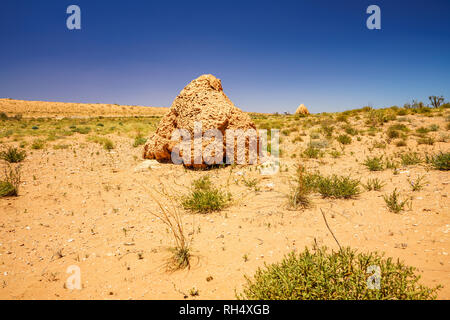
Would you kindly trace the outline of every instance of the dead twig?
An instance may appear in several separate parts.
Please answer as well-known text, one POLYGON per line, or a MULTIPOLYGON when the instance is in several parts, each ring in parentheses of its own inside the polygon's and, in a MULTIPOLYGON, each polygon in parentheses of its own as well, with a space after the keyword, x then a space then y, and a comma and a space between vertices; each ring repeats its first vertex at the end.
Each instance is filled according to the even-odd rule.
POLYGON ((338 245, 340 249, 341 251, 342 249, 342 248, 336 237, 328 224, 326 217, 321 207, 320 210, 322 214, 323 218, 328 229, 332 235, 338 245))

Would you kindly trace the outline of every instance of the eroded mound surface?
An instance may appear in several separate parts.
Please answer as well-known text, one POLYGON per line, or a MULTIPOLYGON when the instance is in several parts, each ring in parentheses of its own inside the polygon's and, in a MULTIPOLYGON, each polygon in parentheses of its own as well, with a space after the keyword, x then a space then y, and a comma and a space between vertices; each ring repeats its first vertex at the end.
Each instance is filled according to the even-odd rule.
MULTIPOLYGON (((202 75, 187 85, 175 99, 169 111, 162 119, 156 131, 150 138, 144 149, 144 158, 151 159, 155 159, 162 162, 170 162, 172 149, 178 144, 178 141, 171 141, 172 133, 177 129, 186 129, 194 138, 194 124, 201 121, 201 129, 202 135, 207 131, 211 129, 218 129, 223 135, 223 141, 212 139, 208 141, 203 140, 203 146, 214 144, 220 144, 223 148, 223 156, 226 157, 226 146, 225 131, 229 129, 242 130, 256 129, 255 125, 248 115, 235 106, 223 91, 221 81, 212 75, 202 75)), ((185 164, 185 165, 197 167, 205 167, 205 163, 195 165, 185 164)), ((192 159, 191 164, 195 163, 192 159)), ((191 156, 193 160, 193 151, 191 156)))
POLYGON ((305 105, 304 104, 300 104, 295 113, 297 114, 301 114, 308 115, 309 113, 309 112, 305 105))

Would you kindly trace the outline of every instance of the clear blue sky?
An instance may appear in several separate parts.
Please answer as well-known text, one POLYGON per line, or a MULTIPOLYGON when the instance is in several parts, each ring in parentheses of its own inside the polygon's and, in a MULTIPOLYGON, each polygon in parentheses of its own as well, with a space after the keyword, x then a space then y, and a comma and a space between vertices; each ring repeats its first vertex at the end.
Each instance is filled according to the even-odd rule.
POLYGON ((0 97, 17 99, 74 102, 96 102, 169 107, 180 90, 193 79, 204 73, 210 73, 222 79, 224 90, 236 105, 247 111, 272 112, 294 111, 301 102, 313 112, 340 111, 370 104, 375 107, 402 105, 413 98, 428 102, 428 95, 443 95, 450 100, 450 1, 363 0, 255 1, 174 1, 131 0, 125 1, 76 0, 59 0, 43 1, 1 0, 0 5, 0 97), (66 8, 72 4, 80 5, 82 14, 82 31, 69 31, 66 27, 66 8), (365 9, 373 3, 381 7, 381 30, 367 30, 365 9))

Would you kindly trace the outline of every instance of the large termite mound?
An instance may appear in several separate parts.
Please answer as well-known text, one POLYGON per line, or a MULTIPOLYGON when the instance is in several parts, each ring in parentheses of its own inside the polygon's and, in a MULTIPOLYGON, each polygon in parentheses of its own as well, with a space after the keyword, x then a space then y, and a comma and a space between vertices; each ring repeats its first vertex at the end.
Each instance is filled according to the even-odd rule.
POLYGON ((308 115, 309 113, 308 109, 306 108, 304 104, 301 104, 297 109, 295 113, 295 114, 299 114, 308 115))
MULTIPOLYGON (((149 141, 144 148, 144 158, 149 159, 155 159, 160 162, 172 162, 171 154, 174 148, 180 142, 172 139, 172 133, 177 129, 185 129, 194 140, 194 127, 195 123, 201 123, 201 131, 202 135, 210 129, 215 129, 220 131, 224 139, 203 139, 202 144, 203 149, 209 145, 215 144, 223 149, 223 158, 226 159, 226 130, 232 129, 246 131, 252 129, 256 131, 256 127, 248 115, 235 106, 223 91, 221 81, 212 75, 207 75, 203 75, 192 81, 182 90, 173 102, 168 112, 161 120, 155 133, 150 137, 149 141)), ((201 163, 194 161, 194 148, 192 142, 191 159, 187 164, 185 160, 184 165, 191 167, 205 167, 208 165, 201 159, 201 163)), ((246 140, 246 150, 249 144, 246 140)))

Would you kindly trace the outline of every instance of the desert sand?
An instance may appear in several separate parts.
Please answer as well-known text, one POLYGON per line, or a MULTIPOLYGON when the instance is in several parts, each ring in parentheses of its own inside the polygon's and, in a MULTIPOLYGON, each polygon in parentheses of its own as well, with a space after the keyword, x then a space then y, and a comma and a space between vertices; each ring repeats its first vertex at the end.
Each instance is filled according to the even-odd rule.
MULTIPOLYGON (((18 196, 0 198, 0 299, 234 299, 245 281, 244 275, 250 276, 266 263, 278 262, 285 254, 318 243, 337 250, 337 244, 324 223, 320 209, 326 214, 329 224, 340 243, 362 251, 378 251, 418 268, 424 284, 431 286, 443 284, 437 298, 450 299, 450 226, 449 211, 450 172, 431 169, 425 162, 375 172, 369 171, 363 163, 367 156, 381 155, 399 160, 399 153, 416 152, 422 156, 450 151, 448 124, 449 111, 442 110, 429 113, 399 115, 371 132, 365 122, 370 112, 363 111, 347 114, 317 114, 304 117, 273 115, 253 115, 257 128, 281 127, 281 172, 271 176, 260 176, 256 166, 229 166, 206 171, 189 170, 180 165, 161 163, 147 169, 135 170, 142 162, 143 145, 133 146, 134 136, 141 132, 144 136, 156 130, 156 124, 167 109, 144 108, 134 114, 156 118, 138 118, 129 123, 123 118, 81 120, 28 119, 0 121, 1 149, 11 146, 22 146, 28 154, 22 164, 22 181, 18 196), (208 174, 214 184, 231 193, 233 202, 222 211, 205 214, 183 211, 184 227, 189 231, 193 256, 190 268, 168 273, 164 267, 174 242, 168 229, 151 214, 158 208, 150 195, 163 183, 176 195, 187 194, 192 180, 208 174), (368 191, 361 187, 361 194, 354 199, 327 199, 313 193, 311 208, 292 210, 287 205, 290 182, 299 163, 312 172, 344 174, 365 182, 375 176, 386 184, 380 191, 368 191), (396 188, 412 205, 397 214, 389 211, 382 196, 391 193, 396 188), (343 134, 349 125, 357 130, 350 144, 343 146, 333 138, 328 139, 321 129, 321 120, 335 127, 333 137, 343 134), (388 126, 398 123, 404 124, 411 130, 406 139, 406 146, 399 146, 385 137, 388 126), (66 289, 67 267, 77 265, 81 271, 82 290, 66 289), (426 134, 433 139, 433 144, 418 144, 418 137, 413 134, 418 128, 432 126, 439 128, 426 134), (311 142, 317 142, 323 154, 316 159, 304 156, 303 152, 311 142), (410 180, 423 175, 426 182, 421 191, 412 191, 410 180), (91 131, 65 135, 60 132, 90 125, 91 131), (113 142, 113 147, 106 149, 99 139, 90 139, 94 134, 113 142), (32 149, 35 139, 45 140, 44 147, 32 149), (243 180, 255 179, 257 187, 247 187, 243 180)), ((132 107, 90 105, 88 112, 81 105, 78 111, 63 103, 37 103, 36 108, 30 108, 34 103, 1 99, 0 110, 9 114, 16 112, 32 117, 66 117, 84 115, 120 116, 136 110, 132 107)), ((0 172, 7 166, 2 160, 0 172)))
POLYGON ((125 117, 162 115, 167 112, 167 108, 157 107, 152 107, 134 106, 114 104, 94 104, 72 103, 55 102, 35 101, 30 101, 7 99, 0 99, 0 112, 3 112, 10 116, 19 115, 25 118, 34 117, 53 117, 57 118, 70 117, 96 117, 100 116, 107 117, 113 117, 120 116, 125 117))

